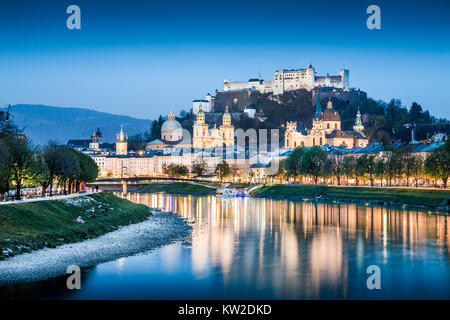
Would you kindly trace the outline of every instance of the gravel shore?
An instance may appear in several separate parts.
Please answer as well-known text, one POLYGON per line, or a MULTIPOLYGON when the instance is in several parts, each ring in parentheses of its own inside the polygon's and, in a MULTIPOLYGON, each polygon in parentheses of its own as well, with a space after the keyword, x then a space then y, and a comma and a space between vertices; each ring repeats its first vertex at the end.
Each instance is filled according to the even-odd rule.
POLYGON ((67 266, 76 265, 80 267, 86 267, 147 251, 183 238, 189 234, 191 227, 186 220, 172 213, 155 212, 146 221, 122 227, 118 231, 111 232, 96 238, 77 243, 68 244, 53 248, 48 248, 15 256, 0 262, 0 286, 16 283, 41 280, 66 274, 67 266))

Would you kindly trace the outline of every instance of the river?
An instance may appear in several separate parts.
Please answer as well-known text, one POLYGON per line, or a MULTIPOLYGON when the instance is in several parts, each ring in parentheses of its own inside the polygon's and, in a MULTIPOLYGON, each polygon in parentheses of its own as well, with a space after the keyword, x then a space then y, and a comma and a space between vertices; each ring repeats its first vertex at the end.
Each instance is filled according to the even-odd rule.
POLYGON ((447 215, 422 209, 394 206, 378 206, 350 203, 276 200, 259 198, 218 198, 210 196, 129 193, 126 198, 132 201, 175 213, 189 220, 193 226, 192 234, 184 240, 149 252, 100 264, 83 271, 81 291, 65 289, 65 277, 30 283, 19 284, 0 289, 3 298, 120 299, 417 299, 441 298, 450 300, 450 221, 447 215), (372 265, 379 266, 380 289, 367 289, 367 268, 372 265))

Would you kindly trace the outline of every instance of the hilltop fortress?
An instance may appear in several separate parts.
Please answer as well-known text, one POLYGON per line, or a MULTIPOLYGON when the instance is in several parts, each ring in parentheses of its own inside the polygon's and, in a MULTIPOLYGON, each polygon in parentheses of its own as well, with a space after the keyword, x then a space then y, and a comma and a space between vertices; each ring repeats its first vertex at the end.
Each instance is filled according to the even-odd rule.
POLYGON ((302 69, 288 70, 284 69, 274 72, 272 80, 267 81, 259 78, 255 79, 250 79, 246 82, 232 82, 226 78, 224 81, 223 91, 248 90, 256 90, 262 93, 284 94, 284 92, 302 89, 311 90, 318 87, 327 87, 343 89, 349 89, 349 70, 343 69, 339 70, 339 75, 331 76, 328 74, 325 76, 316 76, 314 67, 310 64, 307 69, 302 69))

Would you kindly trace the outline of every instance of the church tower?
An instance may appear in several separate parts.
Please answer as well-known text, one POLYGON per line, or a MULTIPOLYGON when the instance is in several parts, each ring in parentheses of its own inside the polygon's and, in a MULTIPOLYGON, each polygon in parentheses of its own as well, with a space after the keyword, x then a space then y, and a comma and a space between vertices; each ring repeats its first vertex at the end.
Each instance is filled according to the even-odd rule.
POLYGON ((230 146, 234 145, 234 126, 231 125, 231 114, 229 113, 228 106, 226 106, 226 108, 225 112, 223 116, 223 123, 219 128, 222 137, 222 141, 223 145, 230 146))
POLYGON ((200 104, 198 113, 197 113, 196 117, 196 121, 193 126, 193 147, 196 148, 204 148, 204 140, 207 136, 208 134, 208 126, 205 122, 205 114, 202 109, 202 105, 200 104))
POLYGON ((127 135, 124 135, 123 129, 123 125, 121 125, 121 130, 119 134, 117 134, 116 145, 116 155, 127 155, 127 139, 128 139, 127 135))
POLYGON ((91 137, 91 142, 89 144, 89 149, 95 150, 99 150, 99 140, 96 132, 95 130, 95 128, 91 137))
POLYGON ((364 131, 364 127, 362 122, 360 110, 358 105, 358 109, 356 117, 355 125, 353 127, 354 131, 358 132, 359 133, 363 136, 365 137, 364 131))

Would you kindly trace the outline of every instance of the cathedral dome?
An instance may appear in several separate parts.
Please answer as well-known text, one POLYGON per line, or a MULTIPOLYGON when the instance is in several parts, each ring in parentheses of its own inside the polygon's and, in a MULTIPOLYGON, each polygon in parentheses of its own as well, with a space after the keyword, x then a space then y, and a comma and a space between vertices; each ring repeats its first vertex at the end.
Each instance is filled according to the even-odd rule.
POLYGON ((170 112, 168 116, 168 119, 163 123, 161 128, 161 132, 173 132, 178 129, 182 129, 182 127, 180 123, 175 119, 175 116, 173 112, 170 112))
POLYGON ((340 116, 338 112, 334 109, 331 100, 331 98, 329 98, 329 100, 327 104, 327 109, 322 113, 321 120, 328 121, 340 121, 340 116))
POLYGON ((205 113, 203 111, 201 105, 197 114, 197 117, 205 117, 205 113))
POLYGON ((229 112, 228 106, 226 106, 225 112, 223 116, 223 120, 230 120, 231 122, 231 114, 229 112))

